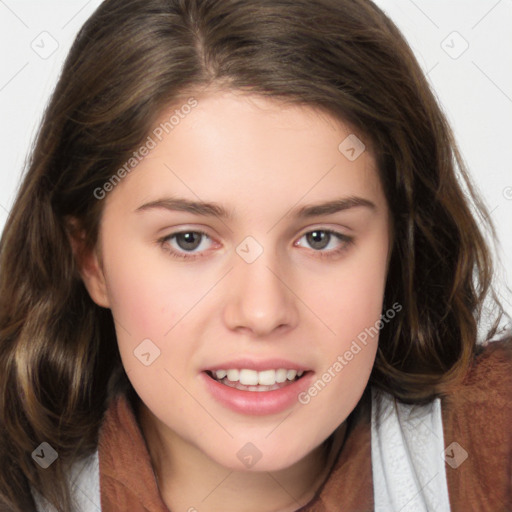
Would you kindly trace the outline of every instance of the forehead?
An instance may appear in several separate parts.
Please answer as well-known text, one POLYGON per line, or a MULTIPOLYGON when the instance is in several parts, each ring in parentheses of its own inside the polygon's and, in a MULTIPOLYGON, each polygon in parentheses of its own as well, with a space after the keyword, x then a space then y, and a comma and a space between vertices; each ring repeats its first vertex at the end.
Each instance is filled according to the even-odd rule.
POLYGON ((126 202, 155 199, 164 192, 175 192, 194 200, 201 199, 224 203, 227 207, 243 204, 247 209, 251 204, 294 203, 304 198, 304 203, 314 202, 332 192, 332 196, 367 194, 377 201, 382 194, 374 159, 361 140, 348 125, 325 113, 309 106, 285 105, 272 99, 231 92, 217 92, 197 97, 194 108, 181 109, 178 103, 164 110, 148 136, 152 141, 152 149, 117 187, 112 196, 123 195, 126 202))

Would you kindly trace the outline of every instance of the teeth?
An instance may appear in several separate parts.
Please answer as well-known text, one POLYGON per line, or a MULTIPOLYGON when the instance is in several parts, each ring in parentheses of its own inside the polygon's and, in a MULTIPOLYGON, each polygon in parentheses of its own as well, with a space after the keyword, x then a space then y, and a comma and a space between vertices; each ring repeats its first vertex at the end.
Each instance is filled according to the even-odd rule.
POLYGON ((297 371, 295 370, 288 370, 287 373, 287 378, 288 380, 292 380, 295 379, 296 375, 297 375, 297 371))
POLYGON ((243 385, 248 386, 254 386, 258 385, 263 386, 272 386, 278 383, 283 383, 287 380, 292 381, 302 376, 304 372, 291 369, 271 369, 258 372, 258 371, 247 369, 222 369, 214 371, 216 379, 220 381, 226 377, 229 382, 238 382, 243 385))
POLYGON ((276 371, 276 382, 281 383, 285 382, 287 378, 287 370, 285 369, 280 369, 276 371))
POLYGON ((239 373, 239 382, 244 385, 257 385, 259 381, 259 379, 258 372, 253 370, 246 369, 242 369, 239 373))
MULTIPOLYGON (((276 380, 276 371, 274 370, 265 370, 267 371, 256 372, 258 375, 258 384, 261 385, 271 385, 275 384, 276 380)), ((245 384, 244 382, 240 381, 241 383, 245 384)))
POLYGON ((239 379, 239 370, 235 369, 229 369, 231 370, 227 370, 227 377, 229 381, 238 381, 239 379))

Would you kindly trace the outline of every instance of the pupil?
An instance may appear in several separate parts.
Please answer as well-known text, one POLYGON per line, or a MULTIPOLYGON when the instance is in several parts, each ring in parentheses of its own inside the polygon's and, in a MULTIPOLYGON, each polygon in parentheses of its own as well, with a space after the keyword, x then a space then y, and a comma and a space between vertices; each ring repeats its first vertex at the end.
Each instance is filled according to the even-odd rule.
POLYGON ((308 239, 308 243, 314 248, 319 249, 323 249, 328 245, 330 234, 323 231, 313 231, 307 235, 308 239))
POLYGON ((195 249, 198 245, 197 243, 201 235, 198 233, 189 232, 187 233, 182 233, 177 235, 177 242, 181 249, 188 250, 195 249), (180 244, 180 240, 185 242, 180 244))

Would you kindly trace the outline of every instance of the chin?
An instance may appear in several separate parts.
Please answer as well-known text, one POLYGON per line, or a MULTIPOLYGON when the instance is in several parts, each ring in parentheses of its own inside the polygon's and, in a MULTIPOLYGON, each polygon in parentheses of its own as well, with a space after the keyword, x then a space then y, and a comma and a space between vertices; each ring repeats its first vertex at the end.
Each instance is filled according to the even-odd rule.
POLYGON ((228 450, 235 455, 233 456, 225 452, 221 454, 210 453, 209 456, 219 464, 228 469, 233 471, 252 472, 274 472, 286 469, 296 464, 309 455, 316 448, 306 449, 306 443, 300 442, 284 447, 282 439, 278 441, 276 436, 276 444, 265 440, 252 442, 248 441, 234 442, 236 446, 228 450))

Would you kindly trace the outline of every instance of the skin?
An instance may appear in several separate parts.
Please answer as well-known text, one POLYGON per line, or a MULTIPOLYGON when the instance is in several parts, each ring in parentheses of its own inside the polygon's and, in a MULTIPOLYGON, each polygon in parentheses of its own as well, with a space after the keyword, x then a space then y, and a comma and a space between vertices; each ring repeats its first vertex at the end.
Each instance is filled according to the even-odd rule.
MULTIPOLYGON (((334 432, 341 441, 345 432, 345 421, 365 390, 375 358, 378 338, 372 340, 306 405, 299 403, 278 414, 254 416, 233 412, 211 397, 199 376, 202 368, 241 356, 257 359, 284 358, 303 365, 320 377, 350 346, 357 335, 380 319, 392 236, 389 211, 372 155, 368 149, 352 162, 337 147, 353 130, 333 117, 306 106, 282 106, 276 101, 225 90, 198 96, 199 103, 105 199, 98 246, 84 261, 81 275, 94 302, 113 311, 122 363, 141 401, 137 414, 164 500, 170 510, 231 511, 294 511, 309 501, 326 477, 332 461, 321 445, 334 432), (217 202, 233 215, 229 220, 158 208, 136 211, 143 204, 170 196, 217 202), (294 208, 347 196, 358 196, 373 202, 375 208, 357 207, 301 220, 288 213, 294 208), (171 257, 170 249, 187 254, 184 238, 158 241, 178 231, 206 231, 207 235, 190 252, 198 257, 186 260, 171 257), (162 353, 149 367, 142 364, 133 353, 142 340, 150 338, 162 353), (237 254, 236 247, 250 234, 264 250, 250 265, 237 254), (245 468, 236 454, 248 441, 255 445, 263 456, 251 469, 245 468), (354 239, 350 245, 334 236, 321 247, 305 235, 315 230, 333 230, 354 239)), ((175 107, 161 114, 164 120, 175 107)))

